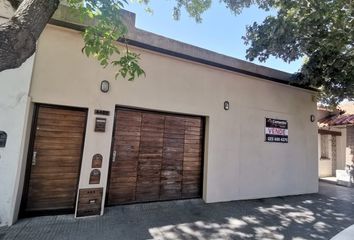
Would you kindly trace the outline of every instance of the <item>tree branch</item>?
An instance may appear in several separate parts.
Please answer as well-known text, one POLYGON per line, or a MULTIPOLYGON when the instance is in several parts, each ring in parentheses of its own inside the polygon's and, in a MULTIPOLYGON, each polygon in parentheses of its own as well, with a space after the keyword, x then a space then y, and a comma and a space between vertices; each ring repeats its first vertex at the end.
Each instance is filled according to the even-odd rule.
POLYGON ((32 56, 36 49, 36 42, 46 25, 57 8, 59 4, 59 0, 23 0, 12 18, 7 22, 0 25, 0 72, 7 69, 16 68, 20 66, 31 56, 32 56))

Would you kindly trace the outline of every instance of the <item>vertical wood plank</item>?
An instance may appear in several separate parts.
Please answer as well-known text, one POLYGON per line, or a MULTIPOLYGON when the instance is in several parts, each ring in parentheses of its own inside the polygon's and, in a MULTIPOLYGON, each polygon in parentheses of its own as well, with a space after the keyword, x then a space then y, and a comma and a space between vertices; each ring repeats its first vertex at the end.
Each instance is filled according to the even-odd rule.
POLYGON ((182 197, 187 198, 200 197, 202 193, 202 168, 203 132, 203 122, 201 118, 186 118, 185 129, 184 148, 183 171, 183 178, 182 193, 182 197))
POLYGON ((113 150, 116 151, 116 156, 114 160, 112 159, 109 185, 108 192, 108 204, 112 205, 132 202, 136 200, 136 190, 138 166, 138 162, 140 143, 142 114, 138 112, 120 110, 116 110, 116 126, 114 136, 113 150))
POLYGON ((136 192, 137 196, 136 201, 154 201, 159 200, 160 190, 159 186, 160 184, 161 167, 162 155, 163 141, 165 116, 161 114, 153 113, 143 113, 142 118, 141 133, 142 131, 141 139, 141 143, 139 153, 138 166, 138 174, 137 187, 136 192))
POLYGON ((126 203, 154 201, 196 197, 201 197, 202 171, 202 138, 203 132, 202 119, 199 117, 193 117, 143 111, 118 109, 116 112, 116 126, 114 134, 114 148, 117 152, 118 160, 116 163, 112 163, 109 183, 108 202, 111 205, 126 203))

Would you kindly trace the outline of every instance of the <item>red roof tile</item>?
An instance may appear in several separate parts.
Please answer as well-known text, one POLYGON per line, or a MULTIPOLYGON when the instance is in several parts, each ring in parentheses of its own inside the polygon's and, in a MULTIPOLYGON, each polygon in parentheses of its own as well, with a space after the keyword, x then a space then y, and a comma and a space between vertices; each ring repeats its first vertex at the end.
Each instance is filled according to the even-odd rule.
POLYGON ((322 125, 322 124, 325 125, 331 126, 342 125, 354 124, 354 114, 343 114, 341 115, 337 115, 329 116, 325 118, 319 120, 318 123, 322 125))

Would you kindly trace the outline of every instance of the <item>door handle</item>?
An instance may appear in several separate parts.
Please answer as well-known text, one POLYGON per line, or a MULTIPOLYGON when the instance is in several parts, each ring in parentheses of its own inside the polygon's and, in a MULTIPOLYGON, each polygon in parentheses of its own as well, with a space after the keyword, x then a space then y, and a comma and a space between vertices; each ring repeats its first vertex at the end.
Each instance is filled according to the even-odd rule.
POLYGON ((116 160, 117 151, 115 149, 113 152, 112 158, 112 162, 115 162, 116 160))
POLYGON ((35 166, 37 162, 37 152, 35 151, 33 152, 32 161, 32 166, 35 166))

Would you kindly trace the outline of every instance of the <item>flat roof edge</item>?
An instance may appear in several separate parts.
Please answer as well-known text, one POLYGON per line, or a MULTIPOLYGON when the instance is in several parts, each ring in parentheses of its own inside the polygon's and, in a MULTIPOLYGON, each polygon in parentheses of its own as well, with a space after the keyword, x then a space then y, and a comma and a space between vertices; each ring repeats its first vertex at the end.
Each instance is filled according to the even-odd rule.
MULTIPOLYGON (((234 58, 195 46, 142 30, 135 28, 135 14, 124 10, 123 13, 123 18, 127 22, 128 32, 126 39, 117 41, 123 42, 127 42, 129 45, 152 51, 198 63, 230 71, 248 75, 286 85, 308 90, 313 91, 318 91, 317 89, 310 87, 297 84, 290 80, 292 74, 278 70, 258 65, 242 60, 234 58)), ((84 31, 85 26, 66 18, 62 19, 54 16, 49 23, 55 25, 79 31, 84 31)))
POLYGON ((285 85, 291 86, 312 91, 318 91, 317 89, 300 85, 289 81, 285 81, 281 79, 249 71, 220 63, 211 61, 204 59, 185 54, 154 46, 144 43, 129 39, 126 39, 119 42, 127 42, 129 45, 144 49, 178 58, 210 66, 238 73, 255 77, 260 78, 285 85))

